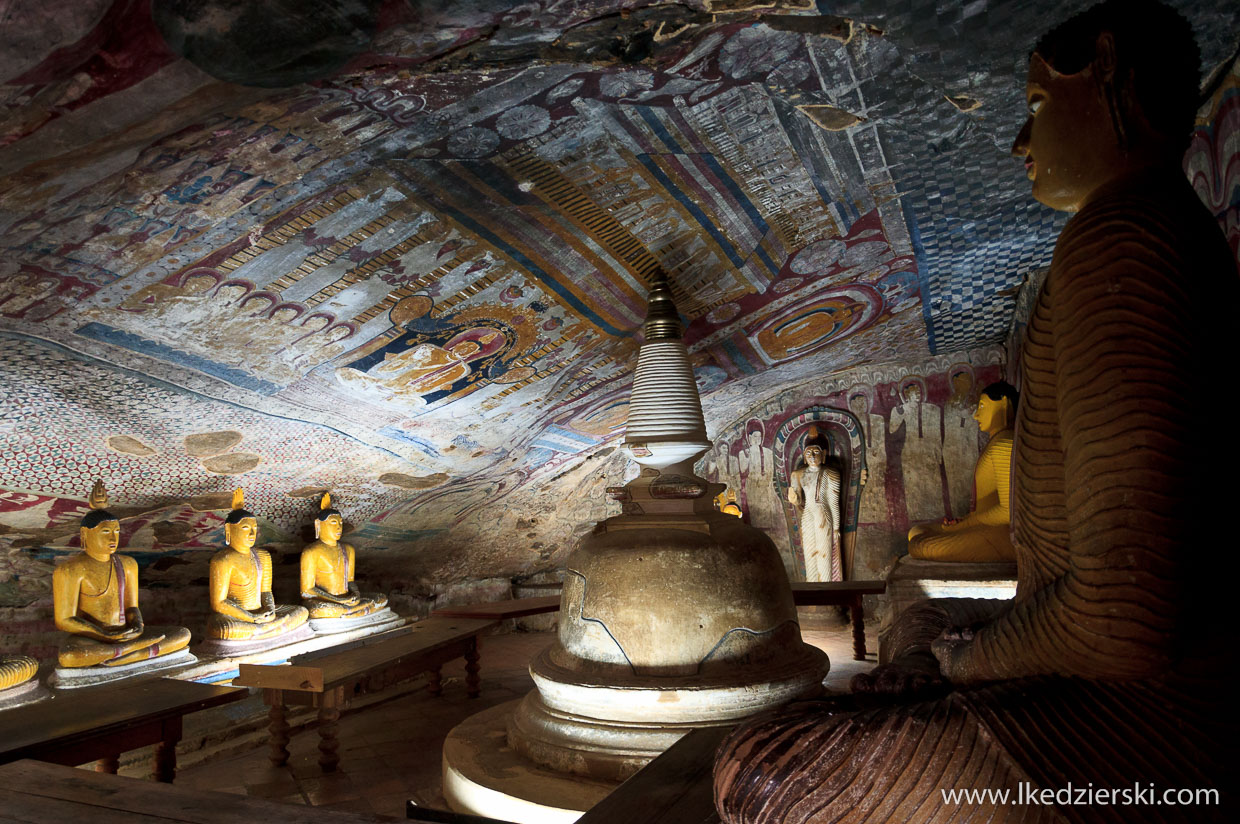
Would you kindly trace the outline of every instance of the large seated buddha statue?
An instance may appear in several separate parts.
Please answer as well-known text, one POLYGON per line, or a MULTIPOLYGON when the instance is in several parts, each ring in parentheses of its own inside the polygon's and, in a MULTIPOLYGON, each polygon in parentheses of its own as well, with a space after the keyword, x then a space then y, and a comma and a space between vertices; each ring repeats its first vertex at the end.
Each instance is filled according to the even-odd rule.
POLYGON ((212 557, 209 567, 209 596, 212 613, 208 620, 207 632, 211 649, 222 653, 252 651, 291 643, 312 636, 307 626, 308 610, 300 605, 276 605, 272 591, 272 560, 269 552, 254 548, 258 535, 258 524, 254 514, 244 509, 243 491, 239 487, 233 494, 233 509, 224 521, 227 546, 212 557))
POLYGON ((134 559, 117 553, 121 531, 118 519, 106 510, 108 495, 101 481, 96 481, 89 499, 90 512, 82 519, 80 533, 82 551, 67 558, 54 569, 52 585, 55 626, 69 635, 58 649, 58 666, 51 683, 60 688, 83 686, 193 662, 195 657, 184 651, 190 640, 190 631, 182 627, 146 627, 138 603, 138 566, 134 559))
POLYGON ((1198 103, 1199 56, 1188 21, 1156 0, 1107 0, 1058 26, 1038 42, 1030 61, 1027 89, 1028 118, 1014 145, 1041 203, 1073 214, 1057 241, 1051 266, 1034 304, 1022 350, 1021 404, 1017 412, 1011 505, 1019 588, 1012 602, 939 598, 902 613, 892 663, 853 680, 854 696, 796 705, 748 723, 729 736, 716 759, 716 806, 727 824, 780 822, 1227 821, 1235 737, 1233 584, 1216 566, 1234 505, 1234 485, 1208 480, 1240 465, 1240 449, 1202 389, 1233 369, 1235 307, 1240 306, 1240 277, 1217 223, 1190 187, 1180 165, 1198 103), (992 790, 1036 801, 1001 805, 993 795, 949 802, 944 790, 992 790))
POLYGON ((1016 559, 1010 536, 1010 513, 1009 504, 1011 481, 1010 467, 1013 447, 1013 431, 1018 395, 1014 387, 1003 380, 987 386, 979 399, 974 418, 989 439, 977 462, 974 478, 975 509, 962 519, 946 518, 939 524, 916 525, 908 533, 910 557, 923 560, 977 562, 1009 562, 1016 559))
POLYGON ((396 617, 387 608, 387 597, 381 593, 361 594, 354 580, 356 572, 356 555, 354 547, 341 541, 344 528, 342 514, 331 506, 330 492, 322 497, 314 523, 316 539, 303 549, 300 560, 300 591, 303 605, 308 609, 312 629, 317 633, 336 632, 384 620, 392 620, 396 617))

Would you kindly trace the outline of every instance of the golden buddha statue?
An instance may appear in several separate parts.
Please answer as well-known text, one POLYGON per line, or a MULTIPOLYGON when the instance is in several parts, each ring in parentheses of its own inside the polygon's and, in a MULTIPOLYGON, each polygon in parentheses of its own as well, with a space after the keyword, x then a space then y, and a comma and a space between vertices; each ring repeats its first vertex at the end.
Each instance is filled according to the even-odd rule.
POLYGON ((304 606, 276 605, 272 593, 272 560, 269 552, 253 548, 258 536, 258 524, 255 516, 243 508, 243 492, 239 487, 234 493, 232 503, 233 509, 225 520, 225 536, 228 546, 212 556, 209 568, 209 599, 213 614, 208 618, 208 638, 224 641, 276 641, 283 643, 308 636, 308 630, 293 637, 286 637, 305 625, 309 614, 304 606))
POLYGON ((931 599, 904 611, 892 629, 892 663, 853 678, 854 696, 787 708, 738 728, 719 751, 715 773, 716 806, 726 824, 903 821, 1229 821, 1227 795, 1235 737, 1232 581, 1201 559, 1222 557, 1219 535, 1235 494, 1231 484, 1212 482, 1207 468, 1240 466, 1240 445, 1221 428, 1219 410, 1201 391, 1232 368, 1234 309, 1240 300, 1235 255, 1180 166, 1199 100, 1199 56, 1191 25, 1180 13, 1155 0, 1106 0, 1059 25, 1039 41, 1030 59, 1026 98, 1029 116, 1014 145, 1040 203, 1072 214, 1056 244, 1053 260, 1033 306, 1021 351, 1022 385, 1012 469, 1011 522, 1019 581, 1014 600, 931 599), (1110 798, 1084 805, 1061 795, 1066 788, 1110 789, 1110 798), (1016 796, 1018 784, 1028 799, 1055 789, 1052 803, 1002 806, 997 795, 1016 796), (1164 804, 1170 788, 1195 787, 1196 805, 1164 804), (944 789, 979 795, 945 806, 944 789), (1119 792, 1123 787, 1148 789, 1145 802, 1119 792))
POLYGON ((361 595, 355 582, 355 550, 351 545, 340 541, 343 531, 342 513, 331 507, 330 492, 322 496, 319 511, 314 522, 316 540, 303 549, 300 561, 300 591, 303 604, 307 608, 315 630, 321 631, 320 621, 332 619, 351 619, 374 614, 387 608, 387 597, 381 593, 361 595))
POLYGON ((8 689, 22 685, 34 678, 38 671, 38 660, 22 655, 0 655, 0 693, 8 689))
POLYGON ((940 524, 915 525, 908 533, 910 557, 923 560, 977 562, 1015 561, 1015 554, 1010 535, 1010 519, 1011 463, 1014 425, 1018 394, 1010 384, 1000 381, 987 386, 979 399, 974 416, 981 430, 989 436, 989 441, 979 457, 974 474, 975 509, 963 519, 944 518, 940 524))
MULTIPOLYGON (((55 626, 70 635, 58 651, 58 663, 61 668, 119 667, 169 655, 185 649, 190 641, 190 630, 180 627, 146 627, 138 604, 138 565, 132 558, 116 554, 120 538, 119 520, 105 509, 109 500, 102 481, 96 481, 88 501, 91 511, 82 519, 80 533, 82 552, 69 557, 54 569, 52 587, 55 626)), ((59 686, 67 686, 72 677, 58 671, 59 686)), ((193 658, 187 654, 184 658, 188 664, 193 658)))

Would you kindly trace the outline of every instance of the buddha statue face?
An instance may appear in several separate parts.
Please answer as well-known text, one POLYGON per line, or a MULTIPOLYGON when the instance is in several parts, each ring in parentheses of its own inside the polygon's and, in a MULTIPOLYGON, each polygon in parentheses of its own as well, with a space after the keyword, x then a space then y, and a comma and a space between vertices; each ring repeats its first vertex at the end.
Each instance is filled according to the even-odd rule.
POLYGON ((1007 399, 994 400, 983 394, 979 400, 973 417, 978 423, 981 430, 988 434, 993 434, 1009 427, 1011 405, 1007 399))
POLYGON ((315 520, 316 535, 319 539, 329 544, 334 544, 341 538, 343 531, 343 522, 341 516, 337 514, 330 514, 323 520, 315 520))
POLYGON ((119 545, 120 531, 119 521, 113 520, 106 520, 90 528, 84 527, 80 528, 80 537, 83 550, 92 557, 98 560, 106 560, 117 551, 119 545))
POLYGON ((811 444, 804 449, 804 459, 807 466, 816 468, 821 466, 825 457, 825 452, 822 447, 816 444, 811 444))
MULTIPOLYGON (((1077 212, 1088 196, 1100 186, 1119 175, 1124 167, 1121 150, 1104 97, 1103 82, 1097 76, 1103 61, 1101 57, 1085 69, 1070 75, 1060 74, 1036 53, 1031 57, 1027 88, 1028 119, 1013 144, 1012 155, 1024 159, 1027 175, 1032 182, 1032 195, 1040 202, 1059 211, 1077 212)), ((1103 48, 1104 35, 1098 43, 1103 48)))
POLYGON ((229 546, 238 551, 247 552, 254 546, 258 536, 258 527, 255 517, 242 518, 238 523, 225 524, 225 537, 229 546))

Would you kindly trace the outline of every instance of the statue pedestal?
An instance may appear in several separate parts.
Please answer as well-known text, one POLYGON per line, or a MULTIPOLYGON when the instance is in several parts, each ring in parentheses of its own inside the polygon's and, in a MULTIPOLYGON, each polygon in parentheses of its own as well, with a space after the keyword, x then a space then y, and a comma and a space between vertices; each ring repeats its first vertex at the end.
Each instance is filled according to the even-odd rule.
POLYGON ((880 620, 878 660, 880 664, 889 663, 890 653, 888 642, 889 634, 900 614, 912 604, 922 600, 934 598, 964 598, 1009 599, 1015 596, 1017 577, 1016 564, 1007 562, 958 562, 922 560, 904 556, 899 558, 887 576, 887 589, 879 612, 880 620))
POLYGON ((51 692, 42 685, 37 678, 0 691, 0 711, 11 709, 35 703, 51 696, 51 692))
POLYGON ((404 619, 386 607, 376 612, 352 618, 345 617, 339 618, 310 618, 308 624, 311 630, 317 635, 331 635, 358 630, 367 630, 364 634, 371 634, 386 631, 404 623, 404 619))
POLYGON ((316 635, 306 623, 286 633, 267 638, 251 640, 231 640, 208 638, 194 649, 195 654, 204 657, 231 658, 243 655, 270 651, 312 638, 316 635))
POLYGON ((95 686, 141 675, 168 671, 188 667, 197 662, 197 657, 185 649, 168 655, 119 666, 100 666, 75 668, 57 667, 48 681, 49 686, 57 690, 64 690, 95 686))

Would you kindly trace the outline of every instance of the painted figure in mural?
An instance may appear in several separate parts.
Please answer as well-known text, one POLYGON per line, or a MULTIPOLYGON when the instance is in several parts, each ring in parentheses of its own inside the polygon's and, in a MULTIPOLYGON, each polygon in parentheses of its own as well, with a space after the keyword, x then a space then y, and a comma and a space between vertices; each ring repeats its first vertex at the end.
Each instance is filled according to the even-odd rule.
POLYGON ((976 465, 974 479, 977 501, 975 510, 962 519, 948 517, 938 524, 914 525, 909 532, 909 556, 927 560, 985 562, 1015 560, 1015 550, 1011 542, 1009 501, 1011 488, 1011 465, 1015 419, 1018 397, 1016 389, 1002 380, 986 387, 978 401, 974 416, 976 424, 990 437, 976 465))
POLYGON ((785 556, 786 565, 791 561, 791 551, 787 541, 784 511, 780 503, 774 480, 772 451, 762 444, 764 436, 761 421, 749 421, 746 443, 739 455, 741 471, 745 473, 745 493, 750 524, 767 532, 785 556))
POLYGON ((27 683, 37 675, 39 665, 37 660, 28 656, 20 655, 0 655, 0 692, 27 683))
POLYGON ((843 570, 840 533, 841 474, 828 463, 827 441, 814 430, 807 440, 803 455, 804 466, 793 471, 790 476, 788 499, 801 513, 800 526, 807 581, 843 581, 843 570))
POLYGON ((1020 820, 1143 821, 1230 821, 1226 800, 1186 807, 1157 805, 1163 787, 1226 789, 1236 733, 1232 578, 1202 567, 1196 550, 1217 543, 1218 514, 1234 510, 1234 486, 1202 482, 1204 465, 1233 467, 1240 463, 1240 445, 1219 433, 1216 409, 1201 400, 1201 387, 1232 369, 1235 306, 1240 305, 1236 265, 1214 219, 1189 186, 1180 165, 1197 98, 1198 57, 1191 26, 1178 12, 1151 0, 1107 0, 1058 26, 1039 42, 1030 60, 1027 121, 1012 150, 1025 164, 1038 201, 1074 215, 1064 227, 1026 330, 1012 487, 1012 528, 1020 581, 1013 602, 939 598, 908 609, 893 628, 893 664, 854 679, 854 690, 901 695, 861 710, 835 702, 785 711, 737 730, 721 749, 715 777, 716 801, 727 824, 881 821, 904 809, 903 821, 990 821, 1009 812, 1020 820), (1148 805, 1128 806, 944 807, 942 788, 1014 791, 1018 783, 1032 788, 1151 787, 1148 805))
POLYGON ((973 473, 979 454, 977 431, 975 423, 974 376, 967 367, 955 367, 950 372, 952 394, 943 408, 943 464, 947 480, 950 504, 949 517, 961 518, 968 513, 973 495, 973 473))
POLYGON ((82 519, 80 534, 82 551, 70 557, 54 569, 52 587, 55 626, 70 635, 58 651, 58 664, 65 668, 126 665, 166 655, 184 649, 190 642, 190 630, 179 627, 146 627, 138 603, 138 566, 132 558, 116 554, 120 538, 119 520, 105 509, 108 503, 107 493, 101 481, 96 481, 89 500, 90 512, 82 519))
POLYGON ((309 614, 304 606, 276 605, 272 593, 272 564, 270 552, 253 548, 259 534, 256 516, 244 509, 243 492, 239 487, 233 494, 232 510, 226 518, 225 536, 228 546, 212 556, 209 568, 209 597, 212 614, 209 618, 207 631, 210 638, 230 641, 271 639, 293 631, 305 624, 309 614))
POLYGON ((383 359, 365 372, 349 367, 337 369, 337 377, 342 384, 371 390, 400 401, 420 405, 425 403, 425 396, 435 392, 450 389, 453 384, 472 373, 471 363, 494 353, 504 346, 504 336, 499 330, 478 328, 456 335, 443 346, 433 343, 425 342, 396 353, 388 352, 383 359))
POLYGON ((941 475, 942 452, 941 413, 938 407, 925 401, 924 385, 916 378, 905 378, 901 387, 903 403, 891 411, 891 433, 904 432, 904 444, 900 454, 908 520, 914 522, 941 518, 944 514, 943 495, 941 475))
POLYGON ((883 416, 870 413, 870 387, 856 386, 849 391, 848 406, 862 427, 866 453, 866 471, 863 483, 865 487, 860 497, 858 516, 858 522, 866 524, 888 524, 890 515, 886 495, 886 421, 883 416))
POLYGON ((300 590, 302 601, 312 619, 350 618, 368 615, 387 607, 387 597, 382 594, 361 594, 354 580, 356 571, 355 550, 351 545, 340 541, 343 531, 342 513, 331 507, 330 494, 324 494, 321 500, 320 509, 314 521, 316 540, 303 549, 300 560, 300 590))

